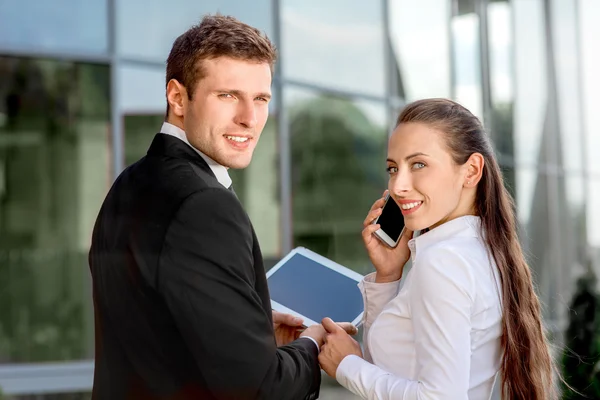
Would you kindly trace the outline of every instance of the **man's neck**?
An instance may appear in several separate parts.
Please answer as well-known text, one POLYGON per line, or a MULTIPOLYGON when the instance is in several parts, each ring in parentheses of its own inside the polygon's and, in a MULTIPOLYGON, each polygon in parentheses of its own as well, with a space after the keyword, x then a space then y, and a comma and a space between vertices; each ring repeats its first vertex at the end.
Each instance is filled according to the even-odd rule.
POLYGON ((165 122, 169 123, 177 127, 185 132, 183 121, 183 120, 184 119, 171 116, 168 116, 165 120, 165 122))

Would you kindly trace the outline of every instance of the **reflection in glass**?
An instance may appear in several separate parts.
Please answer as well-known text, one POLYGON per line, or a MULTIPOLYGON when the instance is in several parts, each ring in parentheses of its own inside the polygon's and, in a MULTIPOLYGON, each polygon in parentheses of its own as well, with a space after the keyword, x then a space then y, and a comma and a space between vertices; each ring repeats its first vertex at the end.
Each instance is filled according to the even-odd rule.
POLYGON ((106 66, 42 60, 0 57, 0 113, 3 123, 0 127, 0 362, 31 362, 93 358, 93 316, 87 255, 93 224, 111 179, 109 127, 109 70, 106 66))
POLYGON ((559 240, 553 247, 559 249, 556 253, 558 265, 558 271, 554 278, 557 287, 556 292, 557 300, 557 318, 561 326, 565 326, 567 318, 567 308, 575 288, 574 284, 578 278, 582 276, 586 269, 587 263, 586 217, 585 202, 585 190, 583 176, 579 174, 572 174, 564 175, 560 174, 557 178, 557 193, 555 200, 557 206, 556 217, 558 227, 556 236, 559 240))
POLYGON ((566 175, 549 174, 539 170, 521 167, 516 170, 516 197, 519 223, 521 228, 521 241, 535 280, 544 309, 544 315, 551 329, 557 330, 557 339, 566 321, 566 308, 572 294, 574 281, 583 273, 586 260, 586 223, 584 189, 584 181, 581 175, 566 175))
MULTIPOLYGON (((513 91, 514 79, 512 71, 512 42, 510 7, 508 1, 499 1, 488 4, 488 31, 490 66, 491 102, 492 108, 490 133, 500 164, 508 166, 514 165, 514 133, 513 124, 514 96, 513 91)), ((506 181, 514 182, 514 173, 512 169, 504 171, 506 181)))
POLYGON ((514 43, 515 64, 515 97, 514 120, 515 162, 519 165, 525 165, 532 166, 538 163, 542 157, 542 136, 546 119, 548 99, 547 80, 547 65, 545 39, 543 0, 529 0, 510 2, 513 9, 513 28, 517 39, 514 43))
POLYGON ((549 218, 553 205, 548 195, 550 180, 554 178, 535 169, 525 168, 518 168, 516 172, 516 198, 518 213, 518 219, 520 227, 520 240, 529 265, 532 270, 533 275, 543 307, 544 316, 546 321, 556 328, 556 312, 557 308, 556 287, 556 253, 551 246, 558 241, 554 238, 557 233, 553 228, 552 222, 549 218))
POLYGON ((449 10, 450 2, 443 0, 421 0, 417 8, 413 0, 392 0, 387 3, 389 8, 388 17, 392 47, 395 81, 392 94, 401 97, 408 103, 422 98, 441 97, 451 97, 450 82, 451 71, 450 66, 449 37, 449 10))
POLYGON ((317 0, 296 1, 292 0, 283 0, 281 4, 282 14, 282 44, 283 74, 285 78, 338 89, 381 96, 385 94, 384 37, 382 7, 380 1, 334 0, 324 2, 317 0))
POLYGON ((587 206, 587 237, 589 246, 589 250, 593 258, 597 273, 600 277, 600 197, 600 179, 595 179, 588 181, 587 206))
POLYGON ((387 142, 385 108, 383 103, 353 102, 347 99, 330 97, 317 93, 288 89, 284 95, 289 112, 292 164, 293 235, 295 246, 304 246, 361 273, 367 273, 371 268, 361 238, 362 223, 373 202, 379 198, 387 187, 387 176, 385 170, 386 148, 387 142))
POLYGON ((18 1, 0 1, 0 47, 16 48, 20 50, 27 49, 50 51, 78 52, 85 53, 106 53, 108 49, 108 11, 107 0, 57 0, 49 1, 27 0, 18 1))
POLYGON ((117 72, 118 77, 117 94, 119 107, 122 113, 129 114, 164 114, 166 110, 165 71, 165 66, 156 67, 132 65, 124 63, 119 65, 117 72))
POLYGON ((231 15, 263 31, 272 39, 272 9, 271 0, 257 0, 253 1, 233 0, 215 0, 207 1, 185 0, 173 0, 168 2, 160 0, 116 0, 116 9, 117 51, 121 55, 133 58, 137 57, 162 62, 166 60, 174 40, 182 33, 193 25, 198 24, 204 15, 208 13, 213 14, 219 12, 225 15, 231 15))
POLYGON ((560 135, 556 135, 558 164, 568 171, 580 173, 584 170, 583 155, 582 108, 579 81, 580 61, 577 43, 577 21, 576 10, 577 4, 571 0, 554 0, 550 1, 551 9, 551 23, 556 77, 560 135))
POLYGON ((281 231, 280 227, 281 207, 279 192, 279 181, 280 177, 277 126, 277 117, 272 114, 264 128, 254 152, 251 163, 244 169, 229 171, 237 195, 242 203, 250 218, 259 241, 263 257, 270 259, 278 259, 282 256, 281 251, 281 231))
MULTIPOLYGON (((600 179, 600 157, 598 157, 598 149, 600 149, 600 117, 598 97, 600 90, 600 50, 597 42, 600 36, 600 2, 596 0, 579 0, 579 33, 582 64, 581 72, 582 76, 581 85, 583 93, 586 140, 585 146, 587 150, 587 169, 593 173, 596 177, 600 179)), ((591 204, 600 204, 599 201, 591 204)))
POLYGON ((155 135, 160 131, 164 118, 163 114, 129 114, 123 116, 124 130, 124 142, 125 166, 128 166, 136 162, 146 155, 148 149, 155 135))
POLYGON ((51 394, 40 394, 32 395, 12 396, 9 400, 89 400, 91 397, 91 393, 55 393, 51 394))
POLYGON ((475 12, 466 12, 453 17, 451 22, 452 30, 454 71, 454 86, 455 99, 483 121, 483 106, 481 72, 480 47, 479 26, 479 18, 475 12))

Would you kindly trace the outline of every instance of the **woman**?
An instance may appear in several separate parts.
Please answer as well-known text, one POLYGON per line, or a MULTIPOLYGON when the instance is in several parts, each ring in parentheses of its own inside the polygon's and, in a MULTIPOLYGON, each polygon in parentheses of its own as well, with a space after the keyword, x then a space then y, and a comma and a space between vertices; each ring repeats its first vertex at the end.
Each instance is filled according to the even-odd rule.
POLYGON ((364 327, 364 358, 358 343, 327 319, 323 323, 329 334, 319 356, 322 368, 349 390, 366 399, 472 399, 489 399, 499 370, 503 399, 547 399, 556 397, 552 378, 553 364, 542 326, 539 301, 535 293, 530 273, 518 241, 512 200, 506 189, 488 137, 478 119, 457 103, 444 99, 426 99, 409 104, 402 112, 389 142, 387 165, 390 196, 401 206, 407 230, 396 248, 390 249, 372 235, 380 227, 372 223, 381 212, 384 200, 376 201, 364 221, 363 239, 376 272, 366 276, 360 286, 365 302, 364 327), (403 268, 410 256, 413 266, 399 287, 403 268))

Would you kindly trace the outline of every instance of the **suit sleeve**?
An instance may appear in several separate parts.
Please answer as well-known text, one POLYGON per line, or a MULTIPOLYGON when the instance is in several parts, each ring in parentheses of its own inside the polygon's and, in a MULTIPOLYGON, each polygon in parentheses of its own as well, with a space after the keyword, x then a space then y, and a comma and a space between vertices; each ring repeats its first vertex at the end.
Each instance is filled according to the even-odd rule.
POLYGON ((260 297, 254 288, 255 272, 253 265, 253 242, 250 223, 246 214, 233 194, 225 189, 208 189, 192 195, 185 200, 174 217, 166 235, 159 266, 159 287, 180 331, 198 366, 209 389, 216 399, 302 399, 316 396, 320 383, 320 369, 318 363, 318 350, 310 340, 297 340, 286 346, 276 347, 271 318, 264 309, 260 297))

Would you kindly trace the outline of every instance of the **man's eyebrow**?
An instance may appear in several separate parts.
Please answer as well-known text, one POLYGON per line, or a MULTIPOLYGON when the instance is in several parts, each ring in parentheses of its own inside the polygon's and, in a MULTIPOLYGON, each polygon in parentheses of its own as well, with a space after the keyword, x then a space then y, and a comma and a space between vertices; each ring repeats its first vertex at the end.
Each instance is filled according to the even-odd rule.
MULTIPOLYGON (((241 97, 247 94, 247 92, 235 89, 219 89, 215 92, 229 93, 238 97, 241 97)), ((266 92, 261 92, 255 95, 255 97, 263 97, 267 99, 271 99, 272 95, 270 93, 266 92)))
POLYGON ((256 95, 256 97, 263 97, 267 99, 271 99, 272 95, 269 93, 265 92, 261 92, 256 95))

